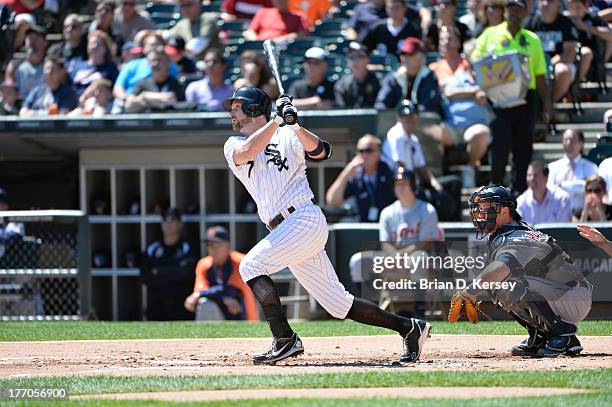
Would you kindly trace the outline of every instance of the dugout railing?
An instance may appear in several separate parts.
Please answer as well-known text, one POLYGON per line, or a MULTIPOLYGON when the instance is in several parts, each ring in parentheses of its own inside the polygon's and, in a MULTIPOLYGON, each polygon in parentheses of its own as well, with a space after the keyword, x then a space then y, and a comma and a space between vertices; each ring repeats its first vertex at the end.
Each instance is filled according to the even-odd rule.
POLYGON ((91 292, 90 257, 91 257, 89 224, 87 215, 83 211, 65 210, 43 210, 41 211, 10 211, 0 212, 0 321, 23 320, 72 320, 85 319, 90 316, 91 292))

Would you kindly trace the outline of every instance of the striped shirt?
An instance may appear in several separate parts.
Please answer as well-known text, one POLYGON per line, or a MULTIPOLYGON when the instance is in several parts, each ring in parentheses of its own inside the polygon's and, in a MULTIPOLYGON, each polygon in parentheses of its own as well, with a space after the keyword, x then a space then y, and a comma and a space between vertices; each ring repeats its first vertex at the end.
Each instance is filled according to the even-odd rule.
POLYGON ((312 201, 314 195, 308 183, 306 175, 305 150, 301 142, 294 131, 285 126, 278 128, 268 144, 253 160, 238 166, 234 163, 233 152, 237 145, 247 138, 243 136, 232 136, 226 142, 224 148, 224 154, 230 168, 234 174, 243 184, 257 204, 259 217, 266 225, 283 210, 291 206, 298 208, 312 201))

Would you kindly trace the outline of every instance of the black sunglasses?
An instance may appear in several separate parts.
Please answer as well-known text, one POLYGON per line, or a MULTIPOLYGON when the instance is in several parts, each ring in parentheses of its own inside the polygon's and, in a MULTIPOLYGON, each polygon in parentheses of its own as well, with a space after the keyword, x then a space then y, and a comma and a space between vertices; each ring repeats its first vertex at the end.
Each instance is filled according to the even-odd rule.
POLYGON ((594 193, 598 194, 603 192, 604 191, 600 188, 587 188, 586 191, 588 193, 594 193))
POLYGON ((376 151, 378 151, 373 148, 367 148, 363 149, 358 149, 357 152, 361 154, 372 153, 376 151))

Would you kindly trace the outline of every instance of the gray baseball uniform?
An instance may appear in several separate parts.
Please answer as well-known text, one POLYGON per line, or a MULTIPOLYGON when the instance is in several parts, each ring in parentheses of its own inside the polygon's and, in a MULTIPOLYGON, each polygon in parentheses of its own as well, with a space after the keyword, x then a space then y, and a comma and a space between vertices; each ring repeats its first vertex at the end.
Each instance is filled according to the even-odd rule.
MULTIPOLYGON (((544 233, 528 227, 525 223, 513 222, 495 233, 489 241, 490 261, 499 261, 507 265, 512 270, 509 278, 518 280, 530 290, 546 299, 553 311, 563 320, 572 324, 576 324, 584 319, 590 311, 592 287, 590 283, 586 281, 584 274, 574 265, 572 260, 558 245, 553 239, 544 233)), ((501 302, 502 308, 512 312, 513 305, 508 293, 498 290, 493 292, 493 299, 497 302, 501 302)))

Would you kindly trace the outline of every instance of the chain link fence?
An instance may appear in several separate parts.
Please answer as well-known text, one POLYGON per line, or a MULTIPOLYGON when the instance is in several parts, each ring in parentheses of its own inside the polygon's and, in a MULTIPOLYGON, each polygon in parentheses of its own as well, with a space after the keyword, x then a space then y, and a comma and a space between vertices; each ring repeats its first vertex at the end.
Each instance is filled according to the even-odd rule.
POLYGON ((0 320, 31 320, 80 319, 86 317, 90 311, 91 291, 89 226, 87 216, 81 211, 14 211, 12 212, 0 212, 0 320))

